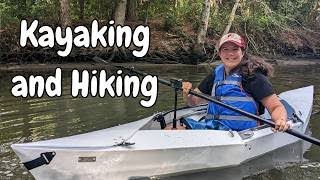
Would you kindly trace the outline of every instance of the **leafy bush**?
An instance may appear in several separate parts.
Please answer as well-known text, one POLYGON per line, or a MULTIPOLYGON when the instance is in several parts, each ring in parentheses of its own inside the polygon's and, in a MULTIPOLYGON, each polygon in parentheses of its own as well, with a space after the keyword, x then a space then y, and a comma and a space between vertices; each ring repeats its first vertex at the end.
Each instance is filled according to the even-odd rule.
POLYGON ((5 25, 17 22, 19 21, 19 19, 15 14, 16 10, 17 12, 17 7, 15 6, 9 6, 7 3, 3 2, 1 3, 0 4, 0 26, 2 29, 5 25))

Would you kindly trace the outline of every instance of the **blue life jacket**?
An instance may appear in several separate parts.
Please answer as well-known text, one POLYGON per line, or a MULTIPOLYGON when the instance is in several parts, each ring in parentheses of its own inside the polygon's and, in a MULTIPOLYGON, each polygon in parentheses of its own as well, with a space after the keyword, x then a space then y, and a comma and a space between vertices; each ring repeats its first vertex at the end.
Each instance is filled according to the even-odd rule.
MULTIPOLYGON (((242 77, 239 72, 235 72, 225 77, 225 73, 224 64, 217 66, 213 72, 215 78, 213 83, 212 94, 211 92, 212 97, 216 98, 224 103, 245 111, 253 114, 258 115, 258 103, 253 99, 251 95, 246 92, 242 87, 241 80, 242 82, 242 77)), ((207 123, 213 120, 217 120, 217 121, 233 130, 239 131, 257 126, 257 121, 254 120, 228 109, 218 105, 212 102, 208 102, 208 106, 206 120, 207 123)))

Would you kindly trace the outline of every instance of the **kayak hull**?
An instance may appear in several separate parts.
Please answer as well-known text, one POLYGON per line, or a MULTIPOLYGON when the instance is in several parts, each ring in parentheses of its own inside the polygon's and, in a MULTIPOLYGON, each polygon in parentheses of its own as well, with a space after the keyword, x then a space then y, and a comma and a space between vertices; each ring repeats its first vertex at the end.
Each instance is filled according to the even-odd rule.
MULTIPOLYGON (((158 122, 153 121, 152 116, 141 120, 116 127, 103 130, 64 138, 21 144, 13 144, 12 148, 23 162, 27 162, 38 158, 41 153, 48 152, 53 152, 56 154, 48 165, 43 165, 30 170, 33 176, 37 179, 126 179, 136 177, 142 177, 201 170, 206 169, 224 168, 232 166, 236 166, 279 148, 293 143, 299 141, 299 139, 286 133, 275 133, 268 127, 249 130, 242 132, 233 132, 213 130, 163 130, 150 128, 158 126, 158 122), (101 139, 102 135, 111 135, 112 137, 105 136, 101 139), (91 142, 82 143, 90 140, 91 138, 91 142), (95 140, 94 137, 100 137, 95 140)), ((292 126, 294 130, 304 133, 308 125, 312 109, 313 95, 313 86, 285 92, 279 96, 286 100, 298 113, 299 121, 294 122, 292 126), (299 100, 303 95, 303 101, 299 100)), ((195 115, 200 108, 193 108, 179 111, 178 116, 195 113, 195 115)), ((172 114, 168 114, 167 120, 171 119, 172 114)), ((263 116, 268 118, 268 112, 263 116)))

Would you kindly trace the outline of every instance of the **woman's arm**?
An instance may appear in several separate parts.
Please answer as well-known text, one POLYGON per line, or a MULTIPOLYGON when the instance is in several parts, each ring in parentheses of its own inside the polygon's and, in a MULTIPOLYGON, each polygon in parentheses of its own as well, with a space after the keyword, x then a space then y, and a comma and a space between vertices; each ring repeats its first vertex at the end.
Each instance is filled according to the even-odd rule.
POLYGON ((275 126, 274 130, 277 131, 285 131, 289 128, 289 124, 287 122, 287 112, 285 108, 278 98, 275 94, 273 94, 271 95, 266 97, 261 100, 262 103, 267 109, 271 115, 272 120, 275 122, 275 126))
MULTIPOLYGON (((195 105, 204 104, 208 102, 202 98, 197 97, 189 94, 189 92, 192 88, 192 83, 188 82, 183 82, 182 86, 183 92, 183 98, 185 102, 188 106, 197 106, 195 105)), ((203 93, 197 88, 195 89, 193 90, 200 93, 203 93)))

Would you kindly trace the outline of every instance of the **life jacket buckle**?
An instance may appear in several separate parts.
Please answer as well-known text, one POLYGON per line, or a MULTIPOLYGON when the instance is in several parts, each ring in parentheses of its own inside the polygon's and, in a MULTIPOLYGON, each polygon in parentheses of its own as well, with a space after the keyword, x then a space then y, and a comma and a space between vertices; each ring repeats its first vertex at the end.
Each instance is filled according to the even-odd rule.
POLYGON ((221 101, 221 96, 214 96, 214 100, 215 99, 219 101, 221 101))

